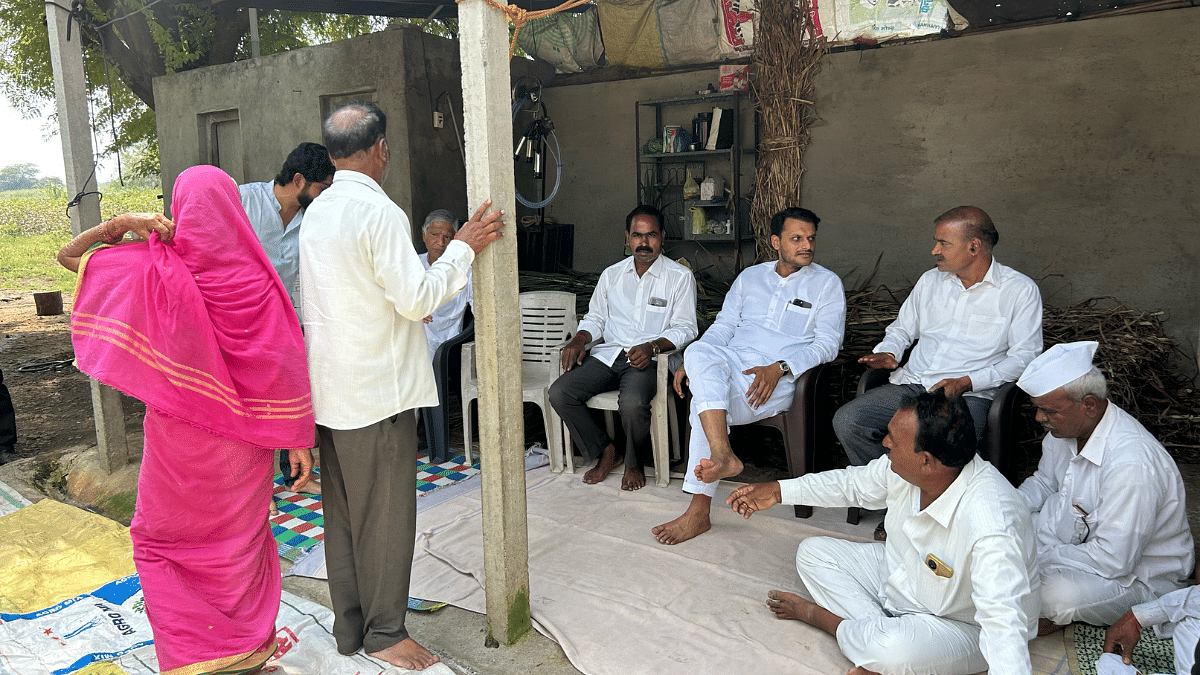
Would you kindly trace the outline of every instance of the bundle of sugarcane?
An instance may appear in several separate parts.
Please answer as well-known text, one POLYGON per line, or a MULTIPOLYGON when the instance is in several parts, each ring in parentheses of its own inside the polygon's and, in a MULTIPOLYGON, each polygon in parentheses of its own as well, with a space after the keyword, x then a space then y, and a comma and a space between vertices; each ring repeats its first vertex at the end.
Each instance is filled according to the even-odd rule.
POLYGON ((752 65, 752 81, 759 121, 759 140, 755 164, 756 171, 750 220, 756 239, 759 262, 774 259, 776 255, 770 244, 770 217, 781 209, 800 204, 803 153, 810 140, 810 129, 816 118, 812 105, 814 85, 821 56, 828 50, 824 38, 816 38, 808 0, 798 2, 770 1, 757 4, 760 14, 755 34, 755 48, 752 65))

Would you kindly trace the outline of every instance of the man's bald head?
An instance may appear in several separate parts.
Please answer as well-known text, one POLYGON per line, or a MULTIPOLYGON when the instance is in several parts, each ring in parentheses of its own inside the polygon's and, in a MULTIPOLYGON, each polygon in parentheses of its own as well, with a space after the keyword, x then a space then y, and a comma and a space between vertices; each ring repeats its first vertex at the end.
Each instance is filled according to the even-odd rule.
POLYGON ((370 102, 355 101, 338 108, 329 115, 323 126, 324 144, 333 160, 343 159, 370 148, 386 134, 386 116, 378 106, 370 102))
POLYGON ((993 248, 998 242, 999 236, 991 219, 982 209, 972 206, 959 206, 948 211, 935 219, 935 226, 944 223, 959 223, 963 225, 963 233, 967 241, 973 238, 977 238, 989 249, 993 248))

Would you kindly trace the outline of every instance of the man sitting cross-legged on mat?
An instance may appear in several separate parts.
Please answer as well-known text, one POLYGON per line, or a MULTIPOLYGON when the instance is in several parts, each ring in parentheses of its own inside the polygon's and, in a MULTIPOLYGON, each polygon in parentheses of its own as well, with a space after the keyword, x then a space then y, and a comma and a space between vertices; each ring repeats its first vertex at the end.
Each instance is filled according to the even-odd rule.
POLYGON ((779 590, 769 592, 767 605, 779 618, 799 620, 835 636, 842 652, 855 666, 850 674, 963 675, 987 670, 994 675, 1032 672, 1027 642, 1036 634, 1039 606, 1037 556, 1030 514, 1023 498, 991 464, 976 455, 974 423, 962 397, 946 398, 941 389, 907 396, 891 420, 883 443, 890 453, 861 467, 817 473, 783 481, 748 485, 733 491, 726 503, 745 517, 779 503, 843 507, 888 508, 886 542, 858 543, 827 537, 809 537, 800 543, 796 556, 797 573, 816 602, 779 590))
POLYGON ((677 544, 710 529, 710 505, 720 479, 740 474, 743 463, 734 455, 729 440, 729 426, 745 424, 783 412, 792 404, 795 378, 812 367, 835 358, 840 347, 845 324, 845 296, 839 276, 813 262, 819 217, 807 209, 792 207, 779 212, 771 219, 772 245, 778 252, 779 260, 748 267, 735 280, 713 325, 684 353, 684 366, 675 371, 675 391, 682 397, 682 383, 687 377, 692 392, 689 461, 683 490, 693 495, 687 510, 676 519, 651 529, 659 543, 677 544))

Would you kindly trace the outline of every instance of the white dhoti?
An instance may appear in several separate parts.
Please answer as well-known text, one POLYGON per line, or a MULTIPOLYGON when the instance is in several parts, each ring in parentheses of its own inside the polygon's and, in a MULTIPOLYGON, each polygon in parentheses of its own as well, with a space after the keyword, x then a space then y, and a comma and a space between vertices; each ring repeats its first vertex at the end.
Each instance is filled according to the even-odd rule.
POLYGON ((1154 600, 1156 596, 1152 590, 1136 579, 1126 588, 1118 581, 1080 571, 1058 567, 1042 570, 1041 577, 1042 615, 1058 625, 1066 625, 1076 621, 1099 626, 1110 626, 1134 605, 1154 600))
POLYGON ((988 665, 979 647, 980 626, 923 613, 894 614, 885 607, 884 578, 881 571, 885 556, 883 543, 858 543, 825 537, 811 537, 800 542, 796 556, 797 572, 816 603, 843 619, 836 632, 837 643, 844 655, 857 666, 886 675, 964 675, 988 670, 988 665))
POLYGON ((684 353, 684 364, 692 396, 689 417, 692 429, 689 444, 689 460, 682 490, 688 493, 715 496, 718 482, 704 483, 695 477, 694 471, 702 459, 711 458, 711 449, 699 419, 699 413, 708 410, 725 410, 727 427, 746 424, 775 415, 788 409, 793 399, 795 381, 788 375, 780 378, 770 398, 757 409, 750 407, 746 395, 755 377, 742 373, 745 369, 768 364, 760 362, 763 357, 752 352, 746 353, 701 341, 691 344, 684 353), (757 361, 751 363, 742 359, 757 361))

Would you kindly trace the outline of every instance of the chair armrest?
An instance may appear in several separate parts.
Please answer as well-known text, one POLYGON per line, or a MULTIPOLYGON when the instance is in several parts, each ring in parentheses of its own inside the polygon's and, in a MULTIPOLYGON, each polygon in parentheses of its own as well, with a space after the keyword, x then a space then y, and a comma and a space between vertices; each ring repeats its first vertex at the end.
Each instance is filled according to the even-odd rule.
POLYGON ((892 371, 883 369, 867 369, 859 379, 858 385, 856 393, 856 397, 860 397, 868 391, 881 385, 887 382, 889 376, 892 371))
POLYGON ((462 344, 461 361, 461 382, 465 384, 468 383, 473 383, 477 381, 475 357, 475 342, 471 341, 462 344))
POLYGON ((471 320, 461 332, 442 343, 435 352, 434 361, 436 363, 445 358, 450 350, 474 339, 473 320, 471 320))

